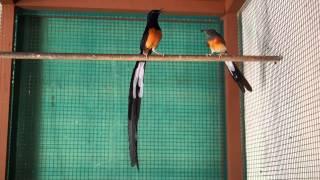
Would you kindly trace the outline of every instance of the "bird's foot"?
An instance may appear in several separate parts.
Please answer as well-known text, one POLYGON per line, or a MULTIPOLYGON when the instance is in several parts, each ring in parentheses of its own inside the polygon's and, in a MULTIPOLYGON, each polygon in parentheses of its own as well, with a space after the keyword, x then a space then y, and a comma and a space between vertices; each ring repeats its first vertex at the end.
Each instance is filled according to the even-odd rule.
POLYGON ((147 53, 143 53, 143 55, 144 55, 147 60, 148 58, 148 54, 147 53))
POLYGON ((226 56, 228 54, 226 53, 217 53, 216 55, 220 56, 219 57, 220 60, 222 56, 226 56))
POLYGON ((156 54, 160 56, 163 56, 164 58, 164 54, 157 52, 153 52, 156 54))
POLYGON ((163 56, 164 56, 164 54, 160 53, 154 49, 152 49, 152 53, 153 52, 158 55, 163 56))

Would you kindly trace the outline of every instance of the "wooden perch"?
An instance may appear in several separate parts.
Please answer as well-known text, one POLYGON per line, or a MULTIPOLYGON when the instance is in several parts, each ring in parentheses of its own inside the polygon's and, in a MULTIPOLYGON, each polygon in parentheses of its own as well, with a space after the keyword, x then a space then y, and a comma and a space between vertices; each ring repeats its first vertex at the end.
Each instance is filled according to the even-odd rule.
POLYGON ((278 62, 283 58, 280 56, 220 56, 222 57, 217 56, 195 55, 166 55, 164 56, 152 55, 147 58, 142 55, 118 54, 94 54, 72 53, 45 53, 23 52, 0 52, 0 58, 14 59, 19 60, 98 60, 107 61, 105 60, 114 61, 156 61, 179 62, 220 62, 224 61, 245 62, 243 61, 250 62, 255 62, 253 61, 259 62, 278 62))

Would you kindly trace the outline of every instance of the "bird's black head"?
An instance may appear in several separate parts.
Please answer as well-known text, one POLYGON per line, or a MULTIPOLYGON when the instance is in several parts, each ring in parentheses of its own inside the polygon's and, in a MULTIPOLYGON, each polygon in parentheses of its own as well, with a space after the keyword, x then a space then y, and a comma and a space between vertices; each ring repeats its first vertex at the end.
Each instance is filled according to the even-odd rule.
POLYGON ((220 36, 220 35, 216 30, 212 29, 203 29, 205 30, 201 30, 201 32, 205 32, 207 36, 211 37, 216 36, 220 36))
POLYGON ((157 21, 159 16, 162 11, 161 9, 159 10, 151 10, 148 14, 148 21, 157 21))

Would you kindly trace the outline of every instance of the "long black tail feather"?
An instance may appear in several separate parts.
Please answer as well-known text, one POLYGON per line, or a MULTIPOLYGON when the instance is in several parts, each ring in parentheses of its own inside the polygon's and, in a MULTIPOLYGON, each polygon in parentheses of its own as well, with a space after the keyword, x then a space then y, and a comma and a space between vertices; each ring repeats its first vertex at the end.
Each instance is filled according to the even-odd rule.
POLYGON ((246 89, 251 92, 252 90, 252 88, 250 84, 246 79, 234 62, 232 62, 232 64, 234 68, 234 70, 231 70, 229 66, 228 68, 228 64, 227 67, 229 70, 233 78, 239 87, 242 92, 244 93, 246 89))
POLYGON ((129 92, 128 115, 128 124, 129 148, 130 154, 131 166, 137 166, 138 170, 139 168, 139 164, 137 148, 137 137, 138 123, 140 111, 142 93, 143 89, 143 82, 143 77, 145 65, 145 62, 136 62, 136 64, 132 73, 129 92), (138 75, 143 71, 142 73, 142 77, 138 75))
POLYGON ((137 98, 135 99, 129 99, 129 113, 131 110, 131 114, 129 114, 128 125, 129 147, 131 164, 131 166, 137 166, 138 170, 139 168, 139 164, 137 148, 137 135, 139 115, 140 108, 141 102, 141 98, 137 98))

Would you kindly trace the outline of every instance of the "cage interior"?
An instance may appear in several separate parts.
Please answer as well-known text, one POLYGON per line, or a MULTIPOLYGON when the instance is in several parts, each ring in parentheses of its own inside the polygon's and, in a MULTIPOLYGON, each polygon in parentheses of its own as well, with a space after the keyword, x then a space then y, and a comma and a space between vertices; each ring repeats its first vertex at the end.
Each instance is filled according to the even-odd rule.
MULTIPOLYGON (((50 61, 15 61, 11 128, 12 126, 10 157, 10 178, 15 179, 138 179, 144 178, 161 179, 200 179, 226 178, 225 147, 225 110, 224 87, 224 68, 222 63, 189 63, 151 62, 146 65, 144 95, 139 123, 138 138, 138 150, 140 162, 140 170, 131 167, 129 159, 127 124, 127 110, 129 83, 134 62, 89 61, 66 61, 62 60, 50 61)), ((15 51, 34 52, 97 53, 132 54, 139 54, 139 44, 145 25, 145 14, 90 13, 38 11, 19 10, 17 14, 15 51)), ((214 28, 222 32, 222 23, 218 18, 202 16, 179 16, 161 15, 159 21, 164 34, 158 50, 166 54, 205 54, 208 50, 206 46, 204 34, 199 29, 214 28)))

